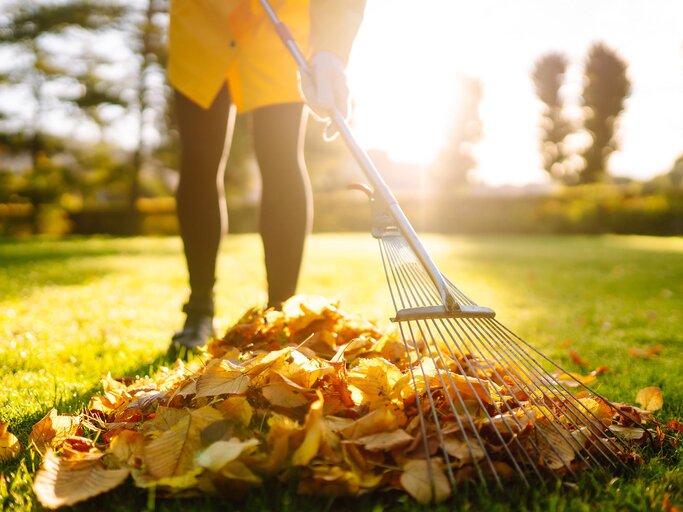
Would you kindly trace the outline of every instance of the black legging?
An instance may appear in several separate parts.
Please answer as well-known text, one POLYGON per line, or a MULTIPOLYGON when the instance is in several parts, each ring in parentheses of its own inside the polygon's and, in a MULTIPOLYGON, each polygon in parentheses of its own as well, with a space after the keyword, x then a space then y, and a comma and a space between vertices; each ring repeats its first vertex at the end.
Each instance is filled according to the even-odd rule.
MULTIPOLYGON (((224 190, 224 173, 234 128, 235 110, 231 103, 228 87, 224 85, 209 109, 205 110, 177 91, 175 95, 181 147, 180 179, 176 195, 181 236, 184 244, 191 292, 185 311, 214 314, 213 289, 215 281, 216 260, 222 236, 227 230, 227 213, 224 190)), ((260 229, 263 242, 268 283, 268 306, 277 306, 295 293, 306 235, 310 230, 312 207, 310 184, 303 160, 303 135, 305 131, 305 118, 302 103, 289 103, 259 108, 252 112, 254 148, 262 179, 262 195, 260 215, 260 229)))

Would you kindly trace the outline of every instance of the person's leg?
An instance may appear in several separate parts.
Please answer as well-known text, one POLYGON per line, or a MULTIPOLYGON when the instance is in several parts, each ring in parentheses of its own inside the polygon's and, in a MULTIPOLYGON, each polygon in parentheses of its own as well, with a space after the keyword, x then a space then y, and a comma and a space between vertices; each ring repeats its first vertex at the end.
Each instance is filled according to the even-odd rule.
POLYGON ((275 308, 295 293, 302 258, 305 239, 310 229, 312 210, 311 188, 303 159, 303 142, 306 122, 302 103, 291 103, 258 108, 253 113, 253 125, 254 147, 262 178, 262 193, 260 219, 260 229, 263 242, 268 283, 268 305, 275 308))
POLYGON ((224 85, 209 109, 205 110, 178 91, 174 92, 180 139, 180 178, 176 194, 177 211, 189 277, 190 297, 183 310, 187 313, 185 327, 174 336, 174 341, 191 347, 203 344, 212 333, 212 324, 214 312, 213 291, 215 279, 216 261, 221 239, 227 227, 227 211, 225 203, 223 177, 231 140, 235 117, 228 88, 224 85))

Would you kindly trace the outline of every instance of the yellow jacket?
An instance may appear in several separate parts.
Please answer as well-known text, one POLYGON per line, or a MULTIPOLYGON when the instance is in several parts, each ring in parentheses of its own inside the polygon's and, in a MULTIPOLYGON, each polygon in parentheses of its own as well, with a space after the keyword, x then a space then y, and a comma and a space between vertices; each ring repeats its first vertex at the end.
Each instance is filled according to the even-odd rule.
MULTIPOLYGON (((169 46, 168 79, 174 87, 204 108, 208 108, 224 82, 228 81, 231 93, 239 111, 249 110, 263 105, 299 100, 296 88, 296 66, 276 36, 258 0, 171 0, 169 46)), ((365 0, 270 0, 283 21, 287 24, 303 50, 310 55, 316 51, 331 51, 346 62, 356 33, 362 19, 365 0)))

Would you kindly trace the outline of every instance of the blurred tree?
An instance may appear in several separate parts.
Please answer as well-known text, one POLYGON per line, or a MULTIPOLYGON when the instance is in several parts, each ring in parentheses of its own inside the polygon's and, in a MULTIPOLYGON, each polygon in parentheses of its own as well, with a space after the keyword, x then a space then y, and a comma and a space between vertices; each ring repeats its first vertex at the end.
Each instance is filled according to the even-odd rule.
POLYGON ((683 154, 677 158, 668 174, 671 183, 674 188, 683 188, 683 154))
POLYGON ((607 163, 610 156, 618 147, 618 142, 615 136, 615 130, 619 114, 623 111, 625 102, 631 90, 631 84, 627 74, 627 64, 618 54, 600 41, 591 47, 586 61, 583 96, 586 117, 583 125, 591 136, 592 141, 582 154, 585 164, 579 176, 580 183, 591 183, 601 181, 607 174, 607 163))
POLYGON ((174 118, 169 113, 171 91, 165 82, 165 67, 167 59, 166 31, 168 20, 168 0, 146 0, 139 5, 132 5, 129 14, 132 18, 132 22, 129 26, 131 47, 137 62, 134 79, 136 94, 130 105, 135 111, 137 122, 137 143, 132 155, 130 178, 130 190, 128 196, 128 206, 132 212, 140 195, 140 175, 144 165, 152 160, 157 149, 163 147, 162 154, 168 157, 169 146, 175 146, 174 118), (156 143, 149 142, 147 134, 148 129, 159 137, 156 143))
POLYGON ((564 113, 565 105, 560 93, 568 63, 567 57, 560 53, 550 53, 541 57, 535 64, 532 77, 537 95, 544 105, 541 124, 542 133, 540 146, 544 169, 552 179, 567 183, 574 181, 574 175, 567 165, 568 153, 564 144, 566 137, 573 132, 572 124, 566 117, 564 113))
POLYGON ((456 115, 447 140, 433 165, 432 173, 437 190, 444 192, 449 192, 468 183, 469 173, 476 165, 476 159, 473 153, 473 147, 482 137, 482 123, 479 111, 479 106, 483 96, 483 89, 482 82, 476 78, 462 76, 460 80, 460 88, 459 109, 456 115))
MULTIPOLYGON (((62 94, 78 83, 78 79, 71 77, 74 67, 67 65, 57 56, 58 41, 54 39, 66 35, 75 30, 86 31, 98 30, 112 26, 123 13, 123 8, 115 4, 85 0, 79 0, 66 3, 10 2, 5 5, 3 16, 0 20, 0 49, 13 57, 5 74, 3 86, 18 89, 15 93, 28 92, 33 104, 23 106, 31 110, 28 119, 22 120, 7 114, 1 130, 5 137, 13 136, 12 147, 15 151, 28 151, 31 167, 36 165, 39 154, 46 149, 44 138, 44 118, 47 112, 63 99, 62 94)), ((77 87, 81 95, 86 91, 83 87, 77 87)))

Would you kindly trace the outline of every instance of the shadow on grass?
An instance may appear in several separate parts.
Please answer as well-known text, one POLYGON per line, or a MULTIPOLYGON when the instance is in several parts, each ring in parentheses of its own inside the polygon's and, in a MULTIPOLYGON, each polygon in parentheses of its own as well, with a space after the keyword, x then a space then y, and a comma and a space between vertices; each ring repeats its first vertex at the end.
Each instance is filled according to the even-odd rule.
POLYGON ((63 239, 37 238, 26 239, 8 238, 0 238, 0 283, 3 289, 3 298, 11 299, 21 295, 30 294, 33 289, 48 285, 67 286, 78 285, 111 273, 113 271, 101 260, 113 256, 174 256, 179 254, 178 249, 165 243, 156 244, 142 240, 130 239, 72 237, 63 239))

